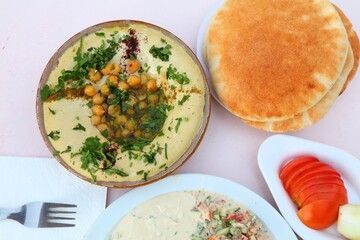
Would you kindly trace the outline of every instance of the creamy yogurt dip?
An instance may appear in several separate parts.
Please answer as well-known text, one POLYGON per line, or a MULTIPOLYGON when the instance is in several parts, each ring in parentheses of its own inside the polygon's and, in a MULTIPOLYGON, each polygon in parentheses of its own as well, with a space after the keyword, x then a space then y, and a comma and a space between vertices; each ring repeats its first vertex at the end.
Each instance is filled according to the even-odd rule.
POLYGON ((182 240, 186 239, 199 240, 220 240, 224 239, 259 240, 263 240, 272 239, 271 235, 262 222, 243 205, 223 195, 217 193, 201 190, 196 191, 181 191, 173 192, 158 196, 143 203, 132 210, 120 220, 116 227, 110 235, 109 240, 133 239, 140 240, 182 240))
POLYGON ((87 35, 67 49, 59 59, 57 64, 50 74, 45 86, 42 88, 44 124, 47 135, 56 152, 69 166, 82 175, 95 181, 108 181, 115 182, 145 180, 150 177, 169 167, 185 153, 198 133, 204 117, 205 97, 205 82, 201 71, 187 51, 180 43, 159 30, 139 23, 126 26, 118 26, 105 28, 87 35), (101 86, 107 82, 105 74, 97 83, 92 83, 86 77, 80 81, 67 81, 63 89, 55 93, 55 89, 61 84, 59 80, 66 70, 76 69, 77 63, 75 59, 80 49, 84 54, 89 48, 101 48, 101 45, 108 46, 110 40, 117 41, 116 53, 108 62, 121 65, 123 70, 118 78, 125 78, 129 73, 126 68, 126 61, 136 55, 136 59, 141 63, 141 70, 156 81, 157 88, 162 90, 166 98, 165 102, 167 106, 166 117, 160 132, 153 139, 140 149, 132 148, 128 150, 108 138, 94 126, 90 120, 92 113, 90 106, 92 100, 83 95, 83 89, 86 84, 92 84, 98 92, 101 86), (87 158, 84 144, 89 137, 97 140, 99 144, 108 143, 105 154, 115 154, 113 165, 101 165, 104 159, 97 159, 97 164, 86 163, 87 158), (172 47, 164 52, 171 52, 168 56, 168 62, 157 57, 149 50, 153 47, 164 47, 168 45, 172 47), (174 71, 180 81, 171 75, 174 71), (130 42, 135 39, 137 44, 130 42), (68 90, 72 87, 76 90, 68 90), (81 89, 77 93, 76 89, 81 89))

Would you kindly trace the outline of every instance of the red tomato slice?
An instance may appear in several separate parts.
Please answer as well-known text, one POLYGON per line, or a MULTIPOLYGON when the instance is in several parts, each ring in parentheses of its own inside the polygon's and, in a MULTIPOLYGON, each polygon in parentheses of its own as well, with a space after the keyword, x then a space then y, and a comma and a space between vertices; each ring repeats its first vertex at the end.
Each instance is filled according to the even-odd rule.
MULTIPOLYGON (((296 195, 295 195, 293 200, 297 203, 300 207, 305 205, 304 202, 307 198, 315 194, 327 192, 340 193, 346 194, 346 190, 344 186, 345 185, 331 184, 326 183, 324 184, 320 184, 312 185, 304 189, 296 195)), ((315 200, 334 200, 332 199, 324 199, 318 198, 315 200)))
POLYGON ((310 228, 318 230, 324 229, 330 226, 337 221, 338 214, 339 208, 339 204, 333 201, 323 200, 319 200, 311 203, 301 208, 297 213, 299 218, 303 224, 310 228))
POLYGON ((339 173, 335 170, 333 169, 329 166, 324 165, 324 166, 314 169, 305 173, 301 176, 296 179, 293 180, 286 190, 289 192, 291 188, 297 187, 298 185, 302 184, 302 182, 315 178, 325 176, 336 176, 341 177, 339 173))
POLYGON ((304 174, 315 169, 317 169, 327 165, 323 163, 318 161, 319 162, 312 162, 305 164, 302 166, 294 170, 291 175, 290 175, 286 178, 284 178, 283 183, 285 189, 287 190, 291 184, 304 174))
POLYGON ((290 174, 291 176, 292 172, 305 164, 309 163, 310 162, 315 162, 320 160, 310 156, 302 156, 289 161, 285 165, 280 171, 280 173, 279 175, 281 180, 286 179, 290 174))
POLYGON ((340 205, 343 205, 348 203, 348 199, 346 190, 345 188, 345 192, 322 192, 314 193, 304 200, 302 205, 305 206, 314 202, 318 200, 330 200, 336 202, 340 205))
POLYGON ((333 174, 327 174, 323 175, 319 175, 311 177, 312 178, 303 179, 303 181, 297 181, 290 185, 287 191, 290 196, 292 199, 302 191, 307 188, 313 185, 322 184, 327 184, 325 183, 333 184, 344 185, 343 181, 339 175, 333 174))

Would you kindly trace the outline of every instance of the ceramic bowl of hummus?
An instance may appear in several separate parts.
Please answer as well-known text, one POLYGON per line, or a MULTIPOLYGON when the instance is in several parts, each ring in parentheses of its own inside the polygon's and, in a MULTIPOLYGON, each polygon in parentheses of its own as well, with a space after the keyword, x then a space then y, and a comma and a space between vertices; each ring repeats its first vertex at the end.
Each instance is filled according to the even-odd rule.
POLYGON ((189 47, 173 34, 157 26, 147 23, 129 20, 120 20, 96 24, 76 34, 61 46, 49 61, 41 77, 37 94, 37 118, 40 131, 48 148, 56 159, 68 170, 82 179, 102 186, 124 188, 148 184, 168 175, 184 164, 197 148, 206 130, 210 113, 210 96, 206 76, 198 60, 189 47))

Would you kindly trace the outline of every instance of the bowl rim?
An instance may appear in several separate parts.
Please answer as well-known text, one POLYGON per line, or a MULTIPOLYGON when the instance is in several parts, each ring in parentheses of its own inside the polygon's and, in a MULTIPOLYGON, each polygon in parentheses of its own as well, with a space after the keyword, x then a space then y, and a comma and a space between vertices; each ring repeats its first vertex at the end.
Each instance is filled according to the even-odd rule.
POLYGON ((200 144, 207 129, 210 118, 211 108, 211 98, 209 85, 207 76, 197 56, 189 46, 173 33, 159 26, 143 21, 125 19, 127 20, 114 20, 98 23, 82 30, 77 33, 64 42, 55 52, 49 60, 43 71, 37 88, 36 99, 36 116, 39 130, 46 146, 51 153, 56 152, 48 137, 45 129, 44 120, 43 103, 40 96, 40 91, 47 81, 50 74, 56 65, 58 60, 66 50, 85 35, 107 27, 122 26, 128 26, 132 24, 144 25, 151 28, 159 31, 179 43, 189 55, 198 67, 200 71, 204 85, 205 97, 205 102, 203 110, 204 115, 200 126, 198 132, 185 152, 171 165, 165 170, 163 170, 150 177, 146 180, 126 181, 116 182, 118 181, 97 181, 93 182, 92 179, 83 175, 78 172, 62 159, 60 155, 52 155, 63 167, 76 176, 90 183, 104 187, 115 188, 131 188, 146 185, 164 178, 172 173, 183 165, 194 153, 200 144))

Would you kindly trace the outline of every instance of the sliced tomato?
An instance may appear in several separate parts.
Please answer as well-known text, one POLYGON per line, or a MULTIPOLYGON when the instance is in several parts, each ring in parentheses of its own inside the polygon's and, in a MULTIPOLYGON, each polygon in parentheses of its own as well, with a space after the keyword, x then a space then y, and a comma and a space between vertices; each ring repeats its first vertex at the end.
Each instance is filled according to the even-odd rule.
POLYGON ((289 185, 287 191, 291 190, 289 189, 295 187, 303 182, 313 178, 324 176, 336 176, 341 177, 339 173, 335 170, 329 167, 324 165, 324 166, 314 169, 305 173, 301 176, 297 178, 292 181, 292 184, 289 185))
POLYGON ((338 216, 339 206, 340 206, 337 202, 325 200, 319 200, 311 203, 301 208, 297 213, 299 218, 303 224, 310 228, 318 230, 324 229, 330 226, 336 222, 338 216))
POLYGON ((286 190, 290 187, 289 186, 293 184, 293 182, 304 174, 315 169, 317 169, 326 166, 328 166, 323 163, 318 161, 319 162, 314 162, 308 163, 304 165, 300 168, 296 169, 293 173, 283 180, 283 185, 286 190))
POLYGON ((310 156, 302 156, 289 161, 285 165, 280 171, 280 172, 279 176, 281 180, 285 179, 290 175, 292 175, 293 171, 306 164, 310 162, 313 162, 320 161, 314 157, 310 156))
POLYGON ((343 205, 348 203, 348 199, 346 189, 345 192, 341 191, 342 192, 318 192, 311 195, 303 201, 302 206, 305 206, 314 202, 318 200, 330 200, 336 202, 340 205, 343 205))
POLYGON ((326 174, 324 175, 320 175, 314 176, 310 178, 304 179, 301 181, 297 181, 290 185, 287 191, 291 198, 294 199, 297 194, 298 194, 305 189, 311 186, 319 184, 326 184, 326 183, 342 185, 344 184, 343 181, 339 175, 333 174, 326 174))
MULTIPOLYGON (((346 190, 344 186, 345 185, 339 184, 341 185, 337 184, 326 183, 324 184, 320 184, 312 185, 306 188, 301 191, 296 195, 294 195, 294 199, 293 199, 300 207, 304 206, 304 202, 306 199, 312 195, 320 193, 329 192, 338 193, 342 193, 346 194, 346 190)), ((316 200, 334 200, 332 199, 323 199, 319 198, 316 200)))

